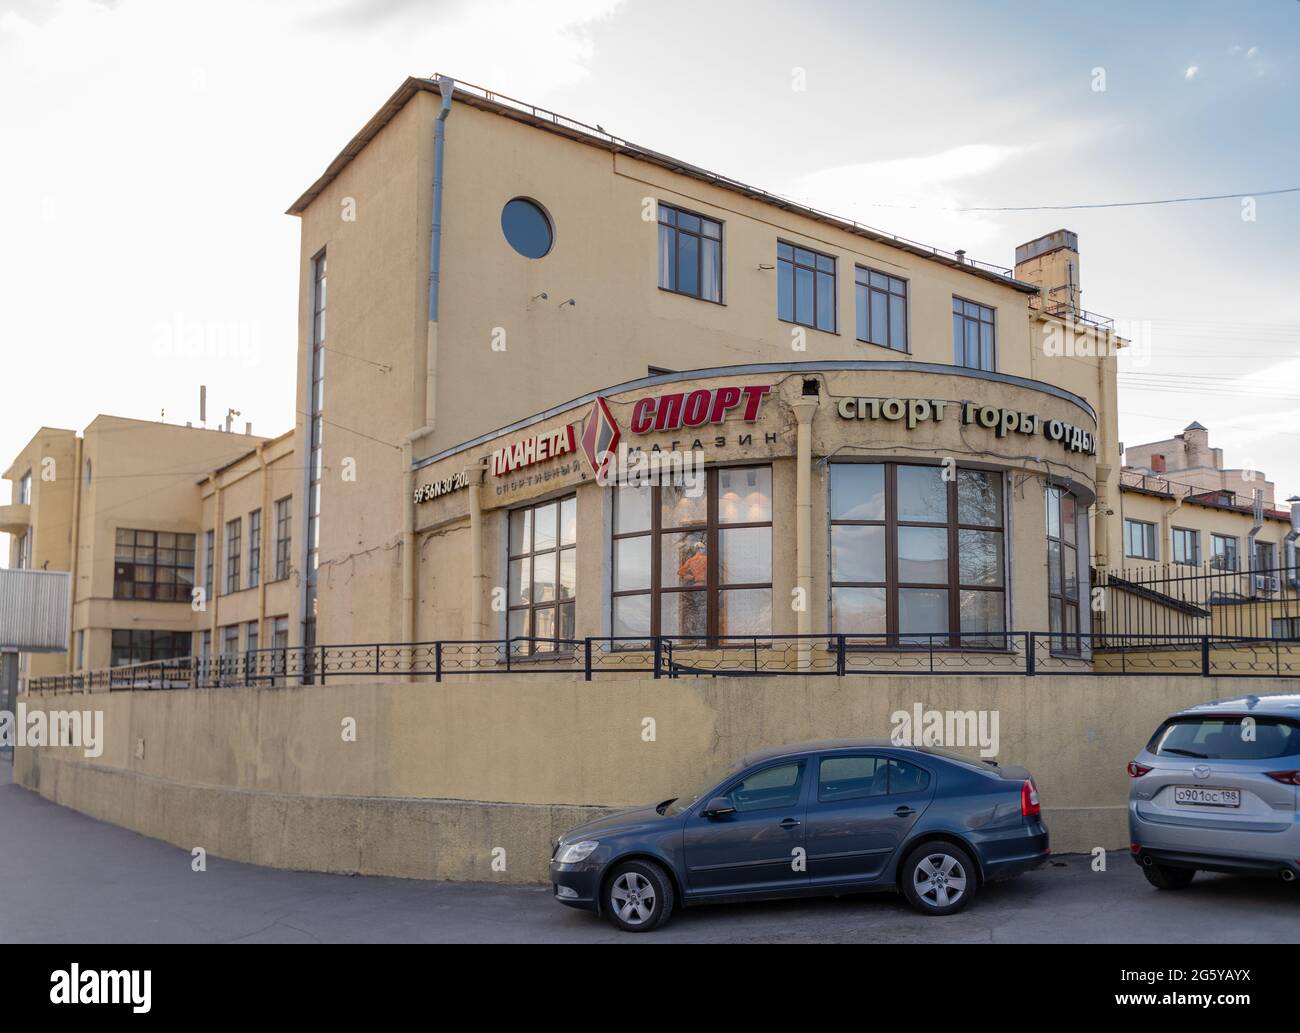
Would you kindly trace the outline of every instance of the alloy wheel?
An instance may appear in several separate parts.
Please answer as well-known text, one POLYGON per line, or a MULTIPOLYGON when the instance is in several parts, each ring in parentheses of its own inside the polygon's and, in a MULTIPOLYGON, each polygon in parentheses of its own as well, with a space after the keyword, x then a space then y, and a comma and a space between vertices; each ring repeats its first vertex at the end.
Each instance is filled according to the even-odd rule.
POLYGON ((955 904, 966 892, 966 872, 958 859, 946 853, 931 853, 922 858, 914 868, 913 877, 913 886, 918 897, 930 906, 940 908, 955 904))
POLYGON ((627 871, 617 877, 611 886, 611 900, 614 908, 620 919, 632 926, 640 925, 648 920, 653 914, 656 902, 656 893, 654 885, 637 871, 627 871))

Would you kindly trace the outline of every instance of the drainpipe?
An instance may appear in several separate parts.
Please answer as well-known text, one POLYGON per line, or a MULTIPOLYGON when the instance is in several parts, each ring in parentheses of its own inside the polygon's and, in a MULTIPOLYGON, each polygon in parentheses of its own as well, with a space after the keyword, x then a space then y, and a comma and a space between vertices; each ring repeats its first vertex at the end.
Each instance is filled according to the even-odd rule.
POLYGON ((1300 497, 1293 496, 1287 500, 1290 504, 1291 529, 1284 539, 1283 550, 1284 562, 1288 575, 1288 580, 1295 584, 1300 582, 1300 563, 1297 556, 1297 538, 1300 538, 1300 497))
POLYGON ((1255 541, 1258 534, 1263 527, 1264 522, 1263 511, 1264 511, 1262 490, 1254 488, 1252 509, 1253 519, 1252 526, 1247 537, 1248 548, 1247 567, 1249 574, 1249 594, 1253 599, 1257 593, 1255 541))
POLYGON ((470 637, 474 639, 484 639, 488 637, 483 618, 484 589, 486 576, 484 572, 481 491, 483 469, 480 464, 468 470, 471 543, 471 564, 470 637))
POLYGON ((74 620, 77 582, 77 565, 79 546, 79 531, 81 504, 81 488, 83 477, 83 449, 84 439, 78 436, 75 440, 74 453, 72 520, 70 544, 70 578, 68 612, 68 648, 64 671, 69 674, 76 669, 74 620))
POLYGON ((812 516, 811 481, 812 449, 812 420, 818 405, 818 398, 816 394, 802 396, 791 405, 797 421, 796 520, 796 586, 802 590, 802 608, 797 611, 797 632, 800 637, 797 649, 799 669, 806 669, 810 666, 811 642, 803 637, 811 633, 812 564, 811 545, 812 516))
POLYGON ((218 601, 220 597, 225 561, 224 516, 224 499, 220 472, 214 471, 209 475, 215 490, 213 541, 212 559, 213 565, 211 592, 206 602, 211 611, 210 624, 212 643, 212 656, 220 655, 220 647, 218 601))
POLYGON ((441 75, 439 82, 441 106, 434 125, 434 163, 432 209, 430 236, 430 262, 427 291, 428 300, 425 356, 424 425, 402 438, 404 473, 401 486, 404 517, 402 535, 403 594, 402 617, 402 641, 415 642, 417 623, 415 501, 414 442, 431 433, 435 422, 440 273, 441 269, 441 231, 445 141, 445 123, 450 113, 455 84, 452 78, 441 75))

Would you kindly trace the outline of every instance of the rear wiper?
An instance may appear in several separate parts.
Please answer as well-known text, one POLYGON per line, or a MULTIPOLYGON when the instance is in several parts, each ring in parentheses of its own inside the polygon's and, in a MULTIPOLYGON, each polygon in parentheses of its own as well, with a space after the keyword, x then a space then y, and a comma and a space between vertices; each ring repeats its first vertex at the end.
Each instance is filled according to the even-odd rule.
POLYGON ((1169 748, 1167 747, 1161 750, 1162 753, 1171 754, 1201 759, 1208 759, 1208 755, 1203 753, 1180 748, 1169 748))
POLYGON ((667 807, 673 803, 678 798, 674 797, 675 798, 670 798, 656 805, 655 810, 662 815, 666 812, 667 807))

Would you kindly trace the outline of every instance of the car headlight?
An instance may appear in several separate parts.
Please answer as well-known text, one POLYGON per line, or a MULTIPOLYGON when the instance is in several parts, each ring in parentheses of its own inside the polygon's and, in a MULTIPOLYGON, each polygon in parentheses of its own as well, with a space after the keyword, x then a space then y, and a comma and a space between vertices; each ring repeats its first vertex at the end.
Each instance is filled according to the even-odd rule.
POLYGON ((586 840, 574 843, 562 847, 556 859, 558 863, 577 863, 586 859, 598 847, 598 841, 586 840))

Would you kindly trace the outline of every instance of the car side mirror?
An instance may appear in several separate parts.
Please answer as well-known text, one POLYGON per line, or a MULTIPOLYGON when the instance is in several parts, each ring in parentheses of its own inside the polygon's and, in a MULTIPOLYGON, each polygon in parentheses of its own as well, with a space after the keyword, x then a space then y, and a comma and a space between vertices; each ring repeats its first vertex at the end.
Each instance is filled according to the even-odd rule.
POLYGON ((715 819, 735 812, 735 808, 730 799, 724 795, 711 799, 701 813, 705 818, 715 819))

